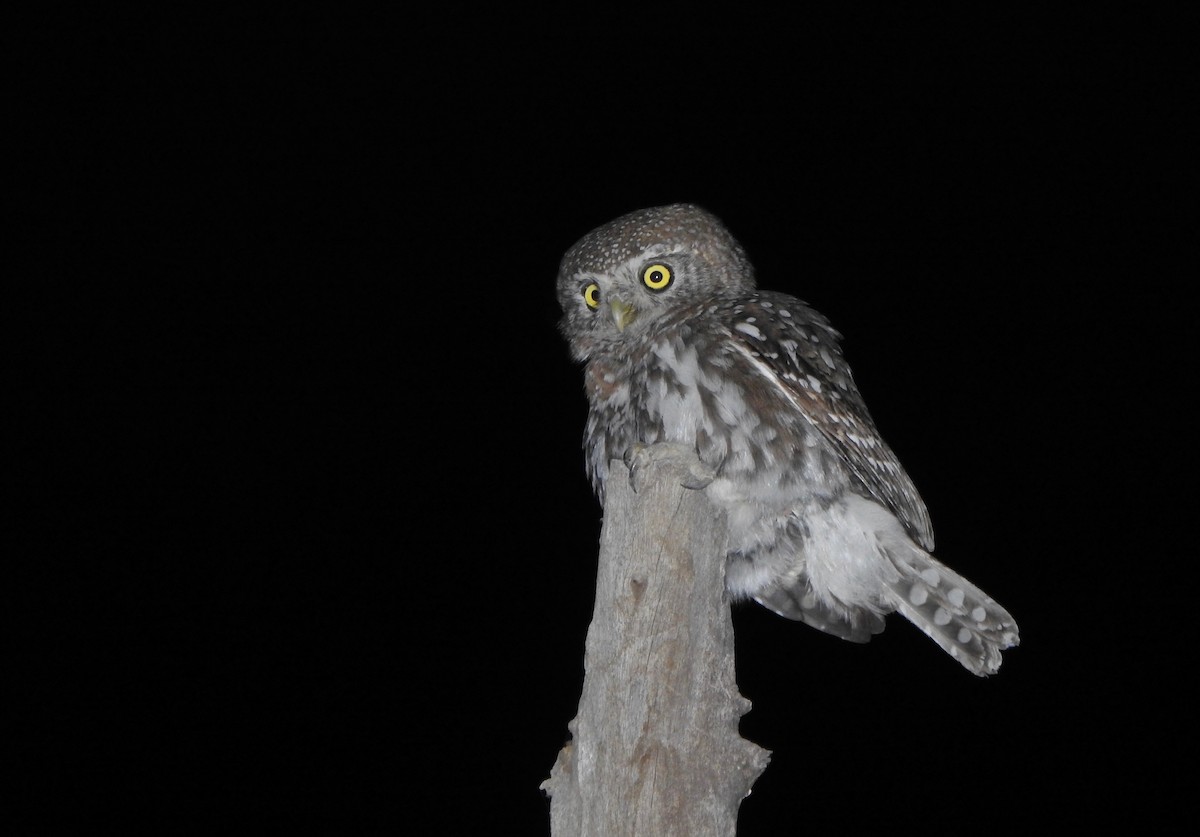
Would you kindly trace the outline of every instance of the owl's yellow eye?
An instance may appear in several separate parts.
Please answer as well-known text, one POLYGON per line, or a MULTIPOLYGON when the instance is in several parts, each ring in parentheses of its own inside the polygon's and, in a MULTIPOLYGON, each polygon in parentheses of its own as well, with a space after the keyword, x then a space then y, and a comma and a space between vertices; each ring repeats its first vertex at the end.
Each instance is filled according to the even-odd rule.
POLYGON ((600 287, 595 283, 590 283, 583 289, 583 295, 585 302, 589 309, 596 310, 600 304, 600 287))
POLYGON ((667 265, 655 263, 648 266, 642 271, 642 280, 644 284, 649 290, 657 292, 665 290, 671 283, 673 279, 673 275, 671 270, 667 265))

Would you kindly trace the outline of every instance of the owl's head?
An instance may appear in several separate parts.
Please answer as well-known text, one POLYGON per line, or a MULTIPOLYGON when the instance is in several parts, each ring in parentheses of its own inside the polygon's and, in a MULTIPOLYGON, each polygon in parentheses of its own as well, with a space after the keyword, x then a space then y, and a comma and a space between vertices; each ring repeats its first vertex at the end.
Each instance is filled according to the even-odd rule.
POLYGON ((559 324, 576 360, 586 360, 594 353, 622 342, 641 340, 664 317, 721 293, 754 289, 753 270, 740 245, 713 215, 691 204, 678 204, 637 211, 618 218, 588 233, 568 250, 561 263, 557 281, 557 296, 565 314, 559 324))

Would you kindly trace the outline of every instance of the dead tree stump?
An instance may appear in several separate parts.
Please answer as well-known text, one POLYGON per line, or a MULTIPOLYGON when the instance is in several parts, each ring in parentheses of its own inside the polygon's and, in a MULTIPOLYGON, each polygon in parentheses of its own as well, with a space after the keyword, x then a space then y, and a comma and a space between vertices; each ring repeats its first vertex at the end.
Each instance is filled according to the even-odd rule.
POLYGON ((734 835, 739 804, 768 763, 769 753, 738 735, 738 721, 751 705, 737 691, 734 664, 734 637, 728 602, 724 592, 725 520, 702 491, 683 487, 700 466, 694 454, 655 445, 648 463, 638 468, 639 491, 633 491, 623 462, 611 462, 601 540, 595 608, 586 643, 584 683, 577 716, 568 726, 573 739, 565 745, 543 787, 551 796, 551 832, 556 837, 583 835, 734 835))

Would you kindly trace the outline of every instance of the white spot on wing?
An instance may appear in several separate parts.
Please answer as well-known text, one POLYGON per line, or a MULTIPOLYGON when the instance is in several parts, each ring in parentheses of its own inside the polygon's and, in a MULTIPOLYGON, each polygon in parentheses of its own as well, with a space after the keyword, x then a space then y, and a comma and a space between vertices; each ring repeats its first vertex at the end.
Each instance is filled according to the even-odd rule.
POLYGON ((734 325, 735 330, 745 334, 757 340, 763 340, 764 336, 760 330, 750 322, 739 322, 734 325))

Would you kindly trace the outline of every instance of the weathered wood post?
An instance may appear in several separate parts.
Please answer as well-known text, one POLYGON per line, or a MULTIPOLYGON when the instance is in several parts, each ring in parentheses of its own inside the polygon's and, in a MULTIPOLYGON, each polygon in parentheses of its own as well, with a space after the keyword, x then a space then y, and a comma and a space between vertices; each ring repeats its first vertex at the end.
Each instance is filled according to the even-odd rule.
POLYGON ((576 718, 568 726, 573 739, 563 747, 543 788, 551 795, 551 832, 556 837, 583 835, 734 835, 739 804, 768 763, 769 753, 738 735, 738 719, 749 710, 749 702, 739 694, 735 681, 733 628, 724 589, 725 521, 703 491, 682 487, 700 463, 659 446, 638 470, 638 492, 633 491, 623 462, 611 462, 601 539, 595 609, 586 640, 584 684, 576 718))

